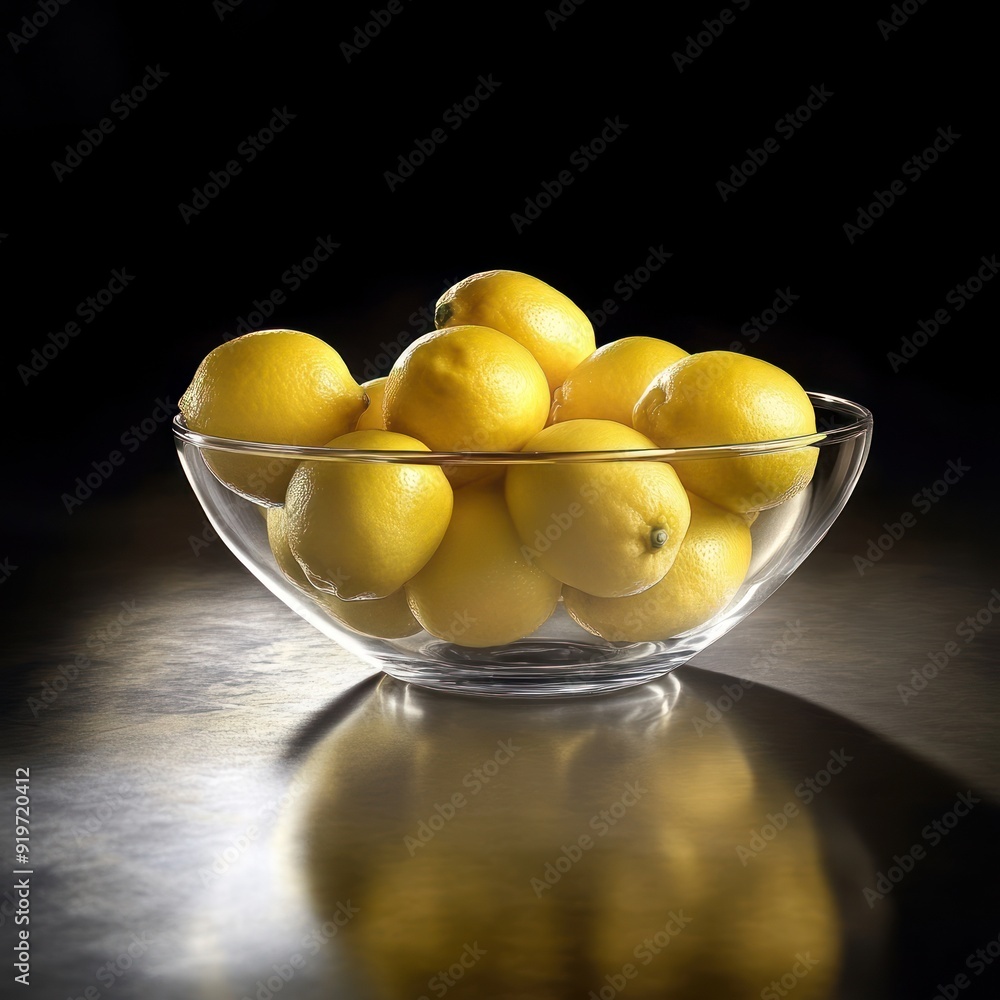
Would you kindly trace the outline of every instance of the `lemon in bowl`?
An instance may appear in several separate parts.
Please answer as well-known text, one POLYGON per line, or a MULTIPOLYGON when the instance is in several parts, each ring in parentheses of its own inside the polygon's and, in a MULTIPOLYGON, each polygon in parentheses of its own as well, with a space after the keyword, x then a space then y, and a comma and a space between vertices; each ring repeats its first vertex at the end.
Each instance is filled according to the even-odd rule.
MULTIPOLYGON (((425 449, 353 447, 359 440, 317 446, 281 445, 212 436, 192 430, 179 414, 173 428, 181 465, 210 522, 236 556, 273 594, 330 638, 378 670, 423 687, 481 695, 535 697, 592 694, 644 683, 685 664, 738 624, 782 585, 823 538, 852 494, 870 447, 872 416, 864 406, 832 395, 809 393, 821 431, 791 438, 687 448, 615 447, 584 451, 438 452, 425 449), (659 580, 634 595, 607 597, 559 580, 560 564, 538 558, 548 546, 571 542, 587 516, 599 522, 600 505, 579 516, 563 487, 537 499, 535 506, 551 515, 538 534, 522 535, 501 485, 554 470, 571 482, 597 477, 611 493, 625 492, 638 474, 669 467, 680 481, 685 463, 733 463, 806 452, 812 478, 794 498, 759 511, 752 520, 687 493, 688 526, 669 567, 659 580), (321 574, 289 573, 288 555, 274 551, 261 505, 219 478, 208 458, 220 455, 293 465, 297 474, 321 481, 330 469, 347 471, 358 482, 386 472, 439 482, 452 489, 452 510, 440 540, 413 575, 392 593, 346 600, 330 590, 336 574, 321 574), (364 616, 339 614, 344 604, 362 609, 367 601, 394 601, 398 627, 366 629, 364 616), (469 474, 472 481, 455 489, 445 475, 445 468, 469 474)), ((367 537, 372 561, 392 567, 399 537, 375 532, 367 537)), ((599 531, 586 540, 600 565, 599 531)), ((605 561, 613 567, 623 556, 616 546, 605 561)), ((651 554, 636 548, 633 557, 639 565, 651 554)), ((325 516, 336 520, 338 508, 332 499, 325 516)))
POLYGON ((480 694, 540 696, 595 693, 647 682, 682 665, 740 622, 782 584, 820 541, 850 497, 868 456, 873 416, 857 402, 807 390, 782 368, 726 350, 695 353, 649 336, 628 337, 596 349, 586 316, 552 286, 519 272, 495 271, 476 274, 441 296, 434 329, 402 350, 388 374, 359 385, 334 347, 304 332, 263 330, 221 345, 204 358, 182 399, 174 430, 181 465, 212 525, 247 568, 294 611, 375 668, 424 687, 480 694))
MULTIPOLYGON (((282 330, 256 331, 226 342, 213 349, 200 363, 188 388, 179 399, 179 409, 189 429, 217 436, 284 444, 319 445, 354 428, 364 409, 365 392, 351 375, 339 352, 319 338, 302 331, 282 330)), ((260 456, 223 452, 206 454, 206 459, 223 482, 248 498, 265 503, 281 503, 295 464, 260 456)))

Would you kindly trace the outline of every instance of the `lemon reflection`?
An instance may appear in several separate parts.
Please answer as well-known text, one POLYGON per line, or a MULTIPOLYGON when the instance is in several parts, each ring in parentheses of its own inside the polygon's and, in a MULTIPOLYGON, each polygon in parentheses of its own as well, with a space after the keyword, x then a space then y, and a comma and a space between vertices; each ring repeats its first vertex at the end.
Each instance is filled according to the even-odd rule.
POLYGON ((838 917, 809 811, 803 806, 757 856, 744 864, 736 849, 791 797, 787 779, 752 769, 743 749, 723 722, 697 735, 684 708, 698 709, 672 678, 605 698, 538 704, 440 696, 388 680, 314 750, 303 768, 309 799, 304 815, 305 872, 318 920, 331 920, 346 900, 360 912, 342 931, 342 942, 372 998, 475 996, 480 998, 641 997, 743 998, 794 982, 796 1000, 831 996, 840 964, 838 917))

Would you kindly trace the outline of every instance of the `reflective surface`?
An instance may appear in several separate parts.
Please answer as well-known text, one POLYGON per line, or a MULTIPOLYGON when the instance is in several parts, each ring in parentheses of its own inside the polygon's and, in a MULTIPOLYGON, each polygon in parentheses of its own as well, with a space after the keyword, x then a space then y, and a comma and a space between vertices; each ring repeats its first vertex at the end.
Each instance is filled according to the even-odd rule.
MULTIPOLYGON (((331 997, 730 997, 931 998, 951 983, 964 998, 995 996, 1000 915, 996 642, 988 623, 917 692, 912 670, 932 661, 963 617, 989 605, 989 566, 952 568, 921 561, 923 542, 861 577, 851 559, 856 527, 847 523, 767 604, 700 658, 657 682, 604 696, 542 703, 500 702, 422 691, 372 672, 297 618, 245 572, 171 487, 130 516, 110 516, 100 545, 57 557, 74 571, 57 619, 40 603, 11 619, 4 685, 4 768, 31 767, 32 984, 40 997, 331 997)), ((13 931, 10 875, 0 891, 0 937, 7 952, 13 931)))

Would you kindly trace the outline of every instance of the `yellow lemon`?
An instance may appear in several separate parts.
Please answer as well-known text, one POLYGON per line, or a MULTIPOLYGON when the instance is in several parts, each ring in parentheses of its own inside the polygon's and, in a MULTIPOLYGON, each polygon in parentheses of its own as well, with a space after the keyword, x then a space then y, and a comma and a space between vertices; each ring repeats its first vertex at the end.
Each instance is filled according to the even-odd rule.
POLYGON ((382 404, 387 377, 384 376, 362 383, 361 387, 367 400, 366 407, 358 418, 355 430, 385 429, 382 404))
POLYGON ((271 507, 266 510, 267 537, 272 554, 279 569, 286 578, 307 593, 317 593, 290 549, 287 536, 285 507, 271 507))
POLYGON ((636 404, 653 378, 672 363, 688 355, 686 351, 666 341, 651 337, 634 336, 622 338, 604 345, 580 363, 555 390, 550 416, 551 423, 580 418, 611 419, 632 427, 632 414, 636 404))
MULTIPOLYGON (((804 389, 789 373, 767 362, 738 352, 712 351, 689 355, 666 368, 651 383, 633 411, 633 426, 662 448, 738 444, 816 434, 814 407, 804 389)), ((770 454, 677 461, 675 467, 687 490, 738 514, 777 505, 802 490, 812 478, 818 453, 816 447, 805 446, 770 454)))
MULTIPOLYGON (((178 406, 189 428, 208 435, 278 444, 318 446, 352 429, 363 408, 363 392, 334 347, 307 333, 285 330, 252 332, 216 347, 202 361, 178 406)), ((281 504, 295 461, 217 452, 205 452, 207 463, 218 478, 230 488, 260 503, 281 504)))
MULTIPOLYGON (((550 402, 545 376, 528 350, 504 334, 486 327, 467 325, 427 333, 410 344, 397 360, 387 378, 382 402, 386 429, 416 437, 434 451, 518 451, 546 422, 550 402)), ((473 468, 447 470, 456 484, 490 474, 494 469, 484 465, 473 468)))
POLYGON ((412 615, 402 588, 383 599, 347 601, 314 588, 292 553, 287 540, 285 508, 272 507, 267 509, 267 534, 272 553, 281 572, 342 624, 366 635, 383 638, 400 638, 420 632, 420 625, 412 615))
POLYGON ((420 624, 414 617, 407 602, 404 589, 400 588, 385 598, 344 601, 334 595, 319 591, 315 592, 316 598, 340 623, 358 632, 372 637, 390 639, 408 637, 422 630, 420 624))
MULTIPOLYGON (((290 480, 285 503, 288 545, 310 583, 316 588, 346 600, 389 597, 422 568, 438 546, 448 526, 454 500, 451 487, 439 466, 381 462, 316 460, 301 462, 290 480)), ((329 442, 329 447, 365 451, 397 450, 427 452, 427 446, 412 437, 383 430, 352 431, 329 442)))
POLYGON ((725 510, 689 493, 691 513, 690 525, 672 566, 660 582, 640 594, 617 598, 599 598, 568 587, 564 591, 565 608, 575 620, 594 634, 615 642, 639 642, 663 640, 703 624, 728 605, 744 580, 751 561, 751 533, 744 517, 725 510))
POLYGON ((438 328, 467 324, 487 326, 507 334, 530 351, 545 373, 550 393, 563 382, 567 374, 596 349, 593 326, 584 312, 568 297, 538 278, 514 270, 490 270, 471 275, 445 291, 438 300, 435 312, 435 323, 438 328))
MULTIPOLYGON (((690 522, 690 505, 684 489, 671 466, 662 462, 596 461, 510 465, 506 477, 506 501, 524 547, 541 568, 568 586, 602 597, 620 597, 641 592, 661 580, 674 561, 690 522)), ((613 421, 583 418, 547 426, 526 444, 524 452, 624 451, 656 447, 638 431, 613 421)))
POLYGON ((543 624, 556 607, 562 585, 541 569, 525 552, 506 506, 501 483, 476 484, 457 491, 450 525, 440 545, 425 567, 404 586, 412 611, 425 630, 435 636, 460 645, 478 647, 507 643, 527 635, 543 624))

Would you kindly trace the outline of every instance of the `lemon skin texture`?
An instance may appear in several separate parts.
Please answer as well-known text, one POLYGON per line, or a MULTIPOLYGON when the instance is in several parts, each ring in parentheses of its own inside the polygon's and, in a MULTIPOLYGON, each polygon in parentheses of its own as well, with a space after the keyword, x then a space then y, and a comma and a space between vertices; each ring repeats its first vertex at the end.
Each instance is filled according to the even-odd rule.
MULTIPOLYGON (((633 426, 663 448, 740 444, 816 434, 815 411, 807 393, 792 376, 770 363, 737 352, 713 351, 690 355, 674 363, 654 378, 633 410, 633 426)), ((675 469, 688 490, 737 514, 776 506, 800 492, 811 481, 818 455, 818 449, 806 445, 786 451, 768 454, 675 461, 675 469)))
POLYGON ((525 346, 537 360, 546 375, 550 394, 576 366, 596 349, 594 330, 589 318, 569 297, 538 278, 519 271, 499 269, 476 273, 462 280, 443 293, 436 304, 435 323, 438 328, 467 324, 483 325, 503 332, 525 346))
MULTIPOLYGON (((452 513, 453 491, 439 465, 396 464, 387 462, 327 461, 302 461, 292 476, 286 496, 286 527, 289 546, 312 586, 345 600, 389 597, 422 568, 442 540, 452 513)), ((353 431, 329 442, 331 448, 371 451, 393 450, 427 452, 428 448, 420 441, 388 430, 353 431)))
POLYGON ((550 404, 544 375, 531 354, 515 341, 490 328, 469 325, 431 332, 412 342, 398 358, 387 378, 382 401, 386 429, 414 436, 434 451, 517 451, 545 424, 550 404))
POLYGON ((401 638, 420 632, 420 625, 412 615, 402 589, 383 599, 345 601, 313 587, 288 545, 285 523, 285 509, 281 507, 267 508, 267 527, 269 544, 277 565, 286 578, 322 607, 341 624, 366 635, 381 638, 401 638))
MULTIPOLYGON (((337 351, 321 339, 299 331, 273 330, 250 333, 216 347, 203 359, 178 405, 189 429, 208 435, 276 444, 318 446, 352 429, 364 407, 364 394, 337 351)), ((203 453, 212 472, 229 488, 254 501, 268 505, 281 504, 296 462, 290 460, 207 450, 203 453)))
POLYGON ((452 520, 442 542, 425 567, 404 588, 413 613, 426 630, 434 636, 466 646, 481 647, 504 644, 526 636, 542 625, 556 608, 562 585, 542 570, 525 552, 507 509, 501 483, 472 484, 456 492, 452 520))
MULTIPOLYGON (((620 597, 641 592, 661 580, 672 564, 690 523, 690 503, 676 472, 664 461, 596 461, 510 465, 505 478, 505 499, 522 542, 541 568, 565 584, 595 596, 620 597)), ((624 451, 654 449, 652 442, 636 431, 614 421, 583 418, 549 425, 526 444, 524 452, 624 451)))
POLYGON ((618 339, 599 348, 577 366, 554 392, 549 422, 554 423, 577 418, 611 419, 632 427, 632 415, 636 404, 653 378, 675 361, 687 356, 687 352, 671 343, 653 337, 635 336, 618 339))
POLYGON ((574 620, 593 633, 613 642, 640 642, 664 640, 704 624, 729 604, 746 577, 752 554, 751 532, 744 517, 725 510, 689 493, 691 512, 690 525, 673 564, 662 580, 641 594, 619 598, 598 598, 570 588, 564 588, 565 608, 574 620))

